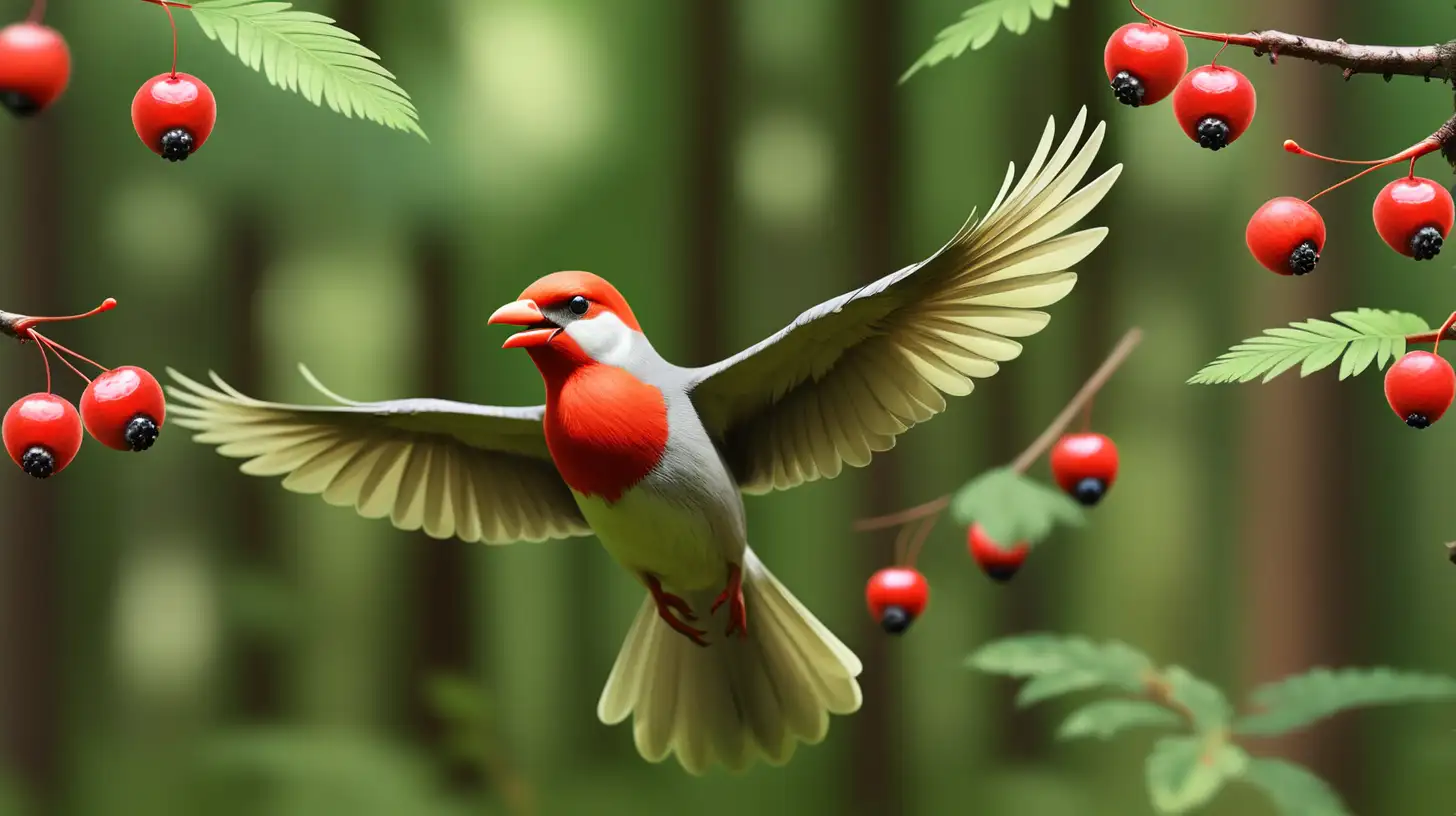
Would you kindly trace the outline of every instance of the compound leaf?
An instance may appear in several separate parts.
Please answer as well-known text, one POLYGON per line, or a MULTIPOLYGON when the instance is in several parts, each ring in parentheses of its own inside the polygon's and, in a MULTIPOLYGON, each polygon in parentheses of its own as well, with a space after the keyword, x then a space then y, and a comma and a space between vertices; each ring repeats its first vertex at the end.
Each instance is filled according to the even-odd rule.
POLYGON ((1027 705, 1067 693, 1100 687, 1112 687, 1139 694, 1147 689, 1145 683, 1155 669, 1148 657, 1120 642, 1095 643, 1082 637, 1069 637, 1047 634, 1029 634, 1002 639, 985 645, 966 660, 969 667, 989 673, 1031 679, 1019 694, 1018 704, 1027 705))
POLYGON ((1256 758, 1249 762, 1242 776, 1243 780, 1261 789, 1272 801, 1282 816, 1350 816, 1340 798, 1330 786, 1309 770, 1299 765, 1281 759, 1256 758))
POLYGON ((1248 765, 1249 757, 1243 750, 1223 740, 1209 740, 1203 737, 1165 737, 1155 745, 1146 762, 1146 778, 1150 796, 1157 811, 1166 814, 1184 813, 1207 804, 1228 781, 1241 775, 1248 765))
POLYGON ((1181 723, 1180 717, 1173 711, 1151 702, 1138 700, 1119 700, 1113 699, 1092 702, 1075 711, 1064 720, 1057 733, 1057 739, 1064 740, 1092 737, 1106 740, 1126 730, 1142 727, 1176 726, 1181 723))
POLYGON ((1233 708, 1222 691, 1211 684, 1193 675, 1182 667, 1174 666, 1164 671, 1162 676, 1167 685, 1169 696, 1184 707, 1193 716, 1193 728, 1201 734, 1226 727, 1233 716, 1233 708))
POLYGON ((1456 679, 1441 675, 1405 672, 1381 667, 1332 670, 1322 667, 1257 689, 1250 696, 1251 702, 1263 711, 1245 717, 1236 724, 1236 733, 1251 735, 1277 735, 1307 726, 1348 709, 1406 703, 1456 700, 1456 679))
POLYGON ((1267 329, 1262 335, 1246 339, 1204 367, 1188 380, 1188 384, 1244 383, 1261 377, 1264 383, 1298 366, 1302 378, 1340 361, 1339 380, 1360 374, 1374 364, 1378 370, 1405 352, 1406 336, 1431 331, 1430 326, 1420 317, 1410 313, 1361 308, 1354 311, 1335 312, 1332 317, 1335 322, 1315 319, 1292 323, 1287 327, 1267 329))
POLYGON ((360 117, 394 129, 414 133, 429 140, 419 124, 418 113, 409 95, 395 82, 395 76, 378 63, 379 56, 361 44, 357 36, 334 25, 334 20, 319 14, 293 9, 291 3, 268 0, 197 0, 190 9, 202 32, 255 71, 261 70, 273 86, 298 93, 316 105, 325 105, 348 118, 360 117))
POLYGON ((1057 525, 1080 526, 1085 522, 1085 514, 1081 506, 1065 494, 1008 468, 997 468, 986 472, 964 485, 953 497, 950 509, 953 517, 960 524, 979 523, 990 539, 1004 548, 1023 542, 1033 546, 1048 536, 1057 525))
POLYGON ((1071 0, 987 0, 964 12, 961 19, 938 33, 932 46, 905 72, 900 81, 904 82, 920 70, 960 56, 967 50, 979 50, 990 42, 1002 27, 1015 34, 1024 34, 1030 27, 1033 18, 1049 20, 1055 8, 1067 8, 1071 0))

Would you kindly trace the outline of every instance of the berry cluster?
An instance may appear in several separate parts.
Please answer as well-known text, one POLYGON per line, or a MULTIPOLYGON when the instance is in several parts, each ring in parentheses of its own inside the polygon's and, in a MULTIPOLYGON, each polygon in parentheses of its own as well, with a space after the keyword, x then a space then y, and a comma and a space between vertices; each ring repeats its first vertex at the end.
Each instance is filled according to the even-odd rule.
MULTIPOLYGON (((1153 18, 1130 0, 1131 8, 1146 21, 1124 25, 1111 35, 1104 52, 1104 65, 1111 89, 1120 102, 1135 107, 1154 104, 1171 95, 1175 118, 1188 137, 1210 150, 1219 150, 1235 142, 1251 125, 1256 109, 1255 87, 1242 72, 1216 64, 1217 57, 1208 65, 1187 72, 1188 58, 1184 37, 1223 42, 1219 53, 1233 43, 1249 45, 1246 37, 1184 29, 1153 18)), ((1433 136, 1394 156, 1374 161, 1350 161, 1334 159, 1304 150, 1291 140, 1283 145, 1290 152, 1338 163, 1364 165, 1368 168, 1306 200, 1281 195, 1267 202, 1252 215, 1246 230, 1246 245, 1259 264, 1276 274, 1298 276, 1313 272, 1325 247, 1326 229, 1323 219, 1311 204, 1315 199, 1372 171, 1409 160, 1410 169, 1406 176, 1392 181, 1375 197, 1372 220, 1381 239, 1397 253, 1416 260, 1430 260, 1438 255, 1456 220, 1456 205, 1445 187, 1414 175, 1415 160, 1441 148, 1441 140, 1433 136)))
MULTIPOLYGON (((183 161, 202 147, 213 131, 217 114, 216 98, 206 84, 195 76, 178 72, 176 30, 171 7, 189 8, 169 0, 147 0, 163 7, 173 27, 173 54, 171 70, 147 80, 136 93, 131 106, 132 124, 137 135, 150 150, 170 162, 183 161)), ((0 103, 17 117, 31 117, 49 108, 60 98, 70 83, 71 63, 70 49, 60 32, 39 22, 45 6, 39 2, 30 20, 0 28, 0 103)))
POLYGON ((81 446, 83 431, 108 448, 124 451, 146 451, 157 441, 167 411, 161 385, 148 371, 132 365, 109 369, 47 338, 34 328, 40 324, 85 318, 115 308, 116 300, 108 298, 97 308, 83 314, 64 317, 34 317, 0 311, 0 331, 23 342, 34 342, 40 350, 46 373, 46 391, 25 395, 10 406, 0 424, 0 437, 10 458, 27 474, 42 479, 59 473, 73 461, 81 446), (51 391, 50 353, 88 383, 77 406, 51 391), (86 378, 63 354, 101 369, 95 378, 86 378))

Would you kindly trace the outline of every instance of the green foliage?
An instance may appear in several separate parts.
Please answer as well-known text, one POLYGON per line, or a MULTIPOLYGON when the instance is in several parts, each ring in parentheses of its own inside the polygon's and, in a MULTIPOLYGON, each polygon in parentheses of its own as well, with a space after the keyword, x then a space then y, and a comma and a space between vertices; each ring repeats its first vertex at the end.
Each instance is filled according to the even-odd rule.
POLYGON ((292 8, 292 3, 257 0, 200 0, 192 5, 191 13, 207 37, 218 42, 250 68, 262 71, 271 84, 300 94, 316 105, 327 104, 331 109, 347 117, 360 117, 397 130, 411 132, 429 140, 419 124, 418 112, 409 96, 395 81, 395 76, 378 63, 379 56, 361 44, 357 36, 334 25, 332 18, 292 8))
POLYGON ((1354 311, 1335 312, 1332 316, 1336 322, 1314 319, 1293 323, 1289 327, 1268 329, 1261 335, 1243 340, 1188 379, 1188 384, 1213 384, 1250 381, 1262 376, 1265 383, 1299 365, 1301 378, 1341 361, 1340 380, 1362 373, 1374 363, 1378 370, 1404 353, 1408 335, 1432 331, 1431 327, 1419 316, 1403 312, 1361 308, 1354 311))
POLYGON ((1043 20, 1049 20, 1056 7, 1067 8, 1071 0, 988 0, 965 11, 960 20, 938 33, 932 46, 905 72, 900 81, 904 82, 920 70, 960 56, 967 50, 979 50, 990 42, 1002 27, 1015 34, 1024 34, 1030 27, 1033 17, 1043 20))
POLYGON ((1166 736, 1154 744, 1145 764, 1148 795, 1158 813, 1181 814, 1206 806, 1229 782, 1242 781, 1261 789, 1284 816, 1349 816, 1336 792, 1305 768, 1279 759, 1252 759, 1235 739, 1247 735, 1276 735, 1304 726, 1351 707, 1456 699, 1456 679, 1437 675, 1397 672, 1388 668, 1335 670, 1319 669, 1255 690, 1250 701, 1262 711, 1237 722, 1233 728, 1234 708, 1221 690, 1177 665, 1158 669, 1149 657, 1120 642, 1095 643, 1082 637, 1038 633, 1001 639, 985 645, 966 661, 971 668, 1026 680, 1016 700, 1021 706, 1080 691, 1103 688, 1134 694, 1134 699, 1118 698, 1095 701, 1076 709, 1060 726, 1057 738, 1065 740, 1088 737, 1104 739, 1138 728, 1181 728, 1185 733, 1166 736))
POLYGON ((1438 675, 1400 672, 1387 668, 1333 670, 1322 668, 1256 689, 1249 699, 1261 712, 1244 718, 1237 723, 1236 730, 1239 734, 1265 736, 1281 734, 1310 725, 1317 721, 1351 708, 1411 703, 1456 700, 1456 679, 1438 675))
POLYGON ((1080 526, 1085 522, 1085 514, 1081 506, 1063 493, 1007 468, 998 468, 985 472, 962 487, 953 497, 950 509, 953 518, 962 525, 979 523, 991 539, 1005 549, 1022 542, 1034 546, 1050 534, 1057 525, 1080 526))
POLYGON ((1324 781, 1302 766, 1279 759, 1259 758, 1250 761, 1243 773, 1243 781, 1260 788, 1270 799, 1284 816, 1350 816, 1340 798, 1324 781))
POLYGON ((1138 700, 1109 699, 1092 702, 1078 709, 1063 722, 1057 734, 1058 739, 1067 740, 1089 737, 1105 740, 1131 729, 1145 727, 1175 727, 1181 723, 1179 716, 1174 712, 1153 702, 1138 700))
POLYGON ((1240 747, 1219 739, 1211 739, 1201 736, 1181 736, 1162 739, 1155 745, 1146 762, 1146 778, 1150 797, 1155 808, 1161 813, 1173 814, 1186 812, 1207 805, 1227 782, 1240 776, 1247 768, 1249 757, 1240 747))

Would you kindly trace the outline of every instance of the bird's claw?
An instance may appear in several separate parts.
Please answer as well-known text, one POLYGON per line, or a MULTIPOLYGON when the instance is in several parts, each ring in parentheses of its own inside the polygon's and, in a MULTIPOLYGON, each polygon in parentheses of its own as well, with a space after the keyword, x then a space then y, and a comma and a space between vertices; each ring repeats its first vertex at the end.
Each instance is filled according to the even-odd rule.
POLYGON ((697 617, 693 612, 690 605, 682 598, 667 592, 662 588, 660 580, 651 575, 645 575, 644 579, 655 602, 659 616, 668 626, 699 646, 705 647, 709 645, 705 638, 707 632, 689 625, 686 621, 696 621, 697 617))
POLYGON ((723 604, 728 603, 729 623, 724 636, 732 636, 736 631, 740 638, 748 638, 747 617, 742 588, 742 571, 739 565, 731 564, 727 585, 710 608, 710 614, 715 613, 723 604))

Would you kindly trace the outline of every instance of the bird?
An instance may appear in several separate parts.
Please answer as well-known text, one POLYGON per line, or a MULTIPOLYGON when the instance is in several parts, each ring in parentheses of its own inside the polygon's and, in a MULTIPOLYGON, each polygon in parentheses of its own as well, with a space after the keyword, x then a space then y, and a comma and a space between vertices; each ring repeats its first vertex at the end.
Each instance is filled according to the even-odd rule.
POLYGON ((595 536, 611 557, 647 590, 599 697, 597 716, 607 726, 631 719, 635 747, 643 759, 657 764, 672 756, 692 776, 720 765, 732 772, 789 762, 798 745, 823 742, 833 715, 850 715, 862 706, 862 661, 769 571, 749 542, 743 496, 767 494, 838 476, 845 467, 864 467, 911 428, 930 419, 1023 352, 1020 341, 1049 325, 1045 307, 1064 299, 1078 280, 1072 268, 1099 247, 1109 230, 1098 226, 1069 233, 1107 194, 1123 169, 1118 163, 1081 187, 1103 141, 1106 123, 1098 123, 1084 142, 1088 111, 1083 107, 1054 151, 1055 119, 1051 117, 1022 176, 1012 163, 994 203, 928 258, 810 308, 780 331, 721 361, 697 367, 672 364, 654 347, 621 291, 600 276, 579 270, 547 273, 489 316, 487 324, 514 328, 502 348, 523 351, 538 368, 546 395, 542 405, 507 407, 425 398, 360 403, 337 395, 300 364, 300 373, 331 405, 282 404, 250 398, 210 371, 210 386, 168 368, 169 419, 255 477, 283 477, 281 486, 430 537, 497 544, 595 536))

